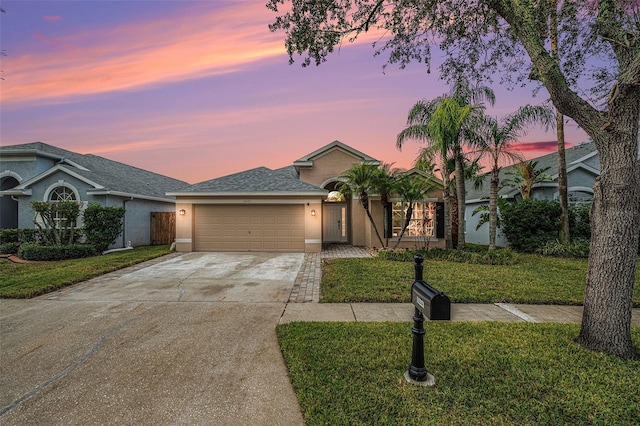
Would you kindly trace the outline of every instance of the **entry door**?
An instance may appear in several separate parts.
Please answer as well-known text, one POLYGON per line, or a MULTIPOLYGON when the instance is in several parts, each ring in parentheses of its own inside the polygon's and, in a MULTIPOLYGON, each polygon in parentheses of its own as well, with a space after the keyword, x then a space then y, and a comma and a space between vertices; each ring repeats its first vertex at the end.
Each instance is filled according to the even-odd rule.
POLYGON ((334 204, 326 203, 323 208, 323 242, 330 243, 347 243, 347 231, 346 208, 346 204, 334 204))

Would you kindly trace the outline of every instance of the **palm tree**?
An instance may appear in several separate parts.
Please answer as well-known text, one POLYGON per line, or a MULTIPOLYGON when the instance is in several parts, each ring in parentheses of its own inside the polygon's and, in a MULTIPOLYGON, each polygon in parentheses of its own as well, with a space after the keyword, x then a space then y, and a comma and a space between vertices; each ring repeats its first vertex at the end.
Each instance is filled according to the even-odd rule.
POLYGON ((533 186, 537 183, 553 179, 551 175, 544 173, 551 167, 547 167, 540 169, 537 168, 538 161, 531 161, 527 162, 522 162, 515 165, 515 171, 506 173, 511 177, 504 181, 505 185, 518 189, 523 199, 529 199, 531 196, 533 186))
POLYGON ((499 181, 499 173, 501 169, 501 161, 506 160, 523 162, 522 155, 513 151, 513 143, 526 134, 526 128, 535 123, 540 123, 548 128, 552 123, 553 115, 547 108, 540 106, 531 106, 527 105, 508 115, 499 121, 495 117, 485 116, 479 121, 475 140, 477 148, 473 153, 481 157, 488 157, 491 165, 490 176, 489 219, 489 250, 495 249, 497 222, 497 213, 499 181))
POLYGON ((471 88, 466 80, 458 80, 450 94, 438 97, 430 101, 420 101, 410 110, 407 122, 407 127, 398 135, 396 145, 400 150, 406 139, 415 139, 425 142, 439 153, 443 167, 441 171, 444 185, 446 246, 451 249, 451 202, 449 188, 449 179, 446 175, 446 161, 449 155, 454 159, 457 192, 458 212, 458 222, 462 232, 458 232, 458 248, 463 249, 465 244, 464 229, 465 203, 463 138, 473 126, 476 118, 482 115, 485 106, 480 102, 485 99, 493 105, 495 98, 493 91, 486 87, 471 88))
POLYGON ((395 187, 398 170, 396 169, 392 169, 393 164, 384 163, 377 170, 372 177, 371 184, 373 190, 380 195, 380 200, 383 210, 383 224, 385 243, 382 247, 387 247, 390 233, 388 225, 389 223, 389 211, 391 204, 390 199, 390 195, 395 192, 395 187))
POLYGON ((397 179, 395 189, 400 198, 401 201, 407 203, 408 205, 405 215, 401 232, 393 248, 396 249, 399 245, 413 215, 414 204, 424 199, 427 194, 438 186, 434 181, 415 175, 403 175, 397 179))
POLYGON ((427 146, 423 148, 419 157, 426 158, 432 158, 429 154, 435 152, 439 158, 441 165, 441 175, 443 184, 444 217, 445 239, 445 246, 448 250, 453 247, 451 235, 451 203, 449 174, 446 172, 449 149, 448 141, 436 140, 430 133, 429 123, 440 98, 437 98, 431 101, 418 101, 409 112, 407 120, 407 127, 397 135, 396 147, 401 150, 404 142, 409 139, 412 139, 425 142, 427 146))
POLYGON ((369 208, 369 194, 374 188, 373 183, 379 171, 378 166, 370 163, 363 163, 354 165, 339 177, 344 180, 337 188, 340 193, 346 196, 353 194, 359 195, 361 204, 366 213, 368 218, 374 229, 376 235, 382 247, 385 247, 369 208))

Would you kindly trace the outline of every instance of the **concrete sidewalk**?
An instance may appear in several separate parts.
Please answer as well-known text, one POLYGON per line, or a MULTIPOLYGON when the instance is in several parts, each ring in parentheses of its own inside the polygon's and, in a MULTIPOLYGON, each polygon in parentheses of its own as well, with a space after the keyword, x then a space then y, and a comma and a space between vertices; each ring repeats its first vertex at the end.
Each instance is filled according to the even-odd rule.
MULTIPOLYGON (((411 303, 300 303, 288 303, 280 320, 280 324, 291 322, 304 321, 380 322, 385 321, 396 322, 413 321, 414 307, 411 303)), ((533 305, 510 304, 499 303, 495 304, 451 304, 451 321, 495 321, 518 322, 533 322, 581 323, 583 306, 533 305)), ((640 309, 633 309, 632 326, 640 325, 640 309)))

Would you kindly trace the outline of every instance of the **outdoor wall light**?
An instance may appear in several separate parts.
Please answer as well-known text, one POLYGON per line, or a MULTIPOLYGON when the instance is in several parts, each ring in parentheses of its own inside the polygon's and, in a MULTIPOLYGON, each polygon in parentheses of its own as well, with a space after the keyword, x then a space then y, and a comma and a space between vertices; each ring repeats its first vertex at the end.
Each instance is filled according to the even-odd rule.
POLYGON ((316 212, 313 208, 311 211, 311 216, 315 216, 316 214, 316 212))
POLYGON ((179 211, 179 215, 182 216, 184 216, 186 213, 185 209, 180 209, 179 211))

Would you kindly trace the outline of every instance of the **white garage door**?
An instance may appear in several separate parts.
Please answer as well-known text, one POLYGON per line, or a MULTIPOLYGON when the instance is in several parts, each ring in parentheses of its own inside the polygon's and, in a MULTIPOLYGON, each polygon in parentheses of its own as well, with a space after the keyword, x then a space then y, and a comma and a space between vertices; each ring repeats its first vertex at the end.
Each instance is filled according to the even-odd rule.
POLYGON ((194 247, 196 251, 261 251, 304 252, 304 205, 195 205, 195 214, 194 247))

